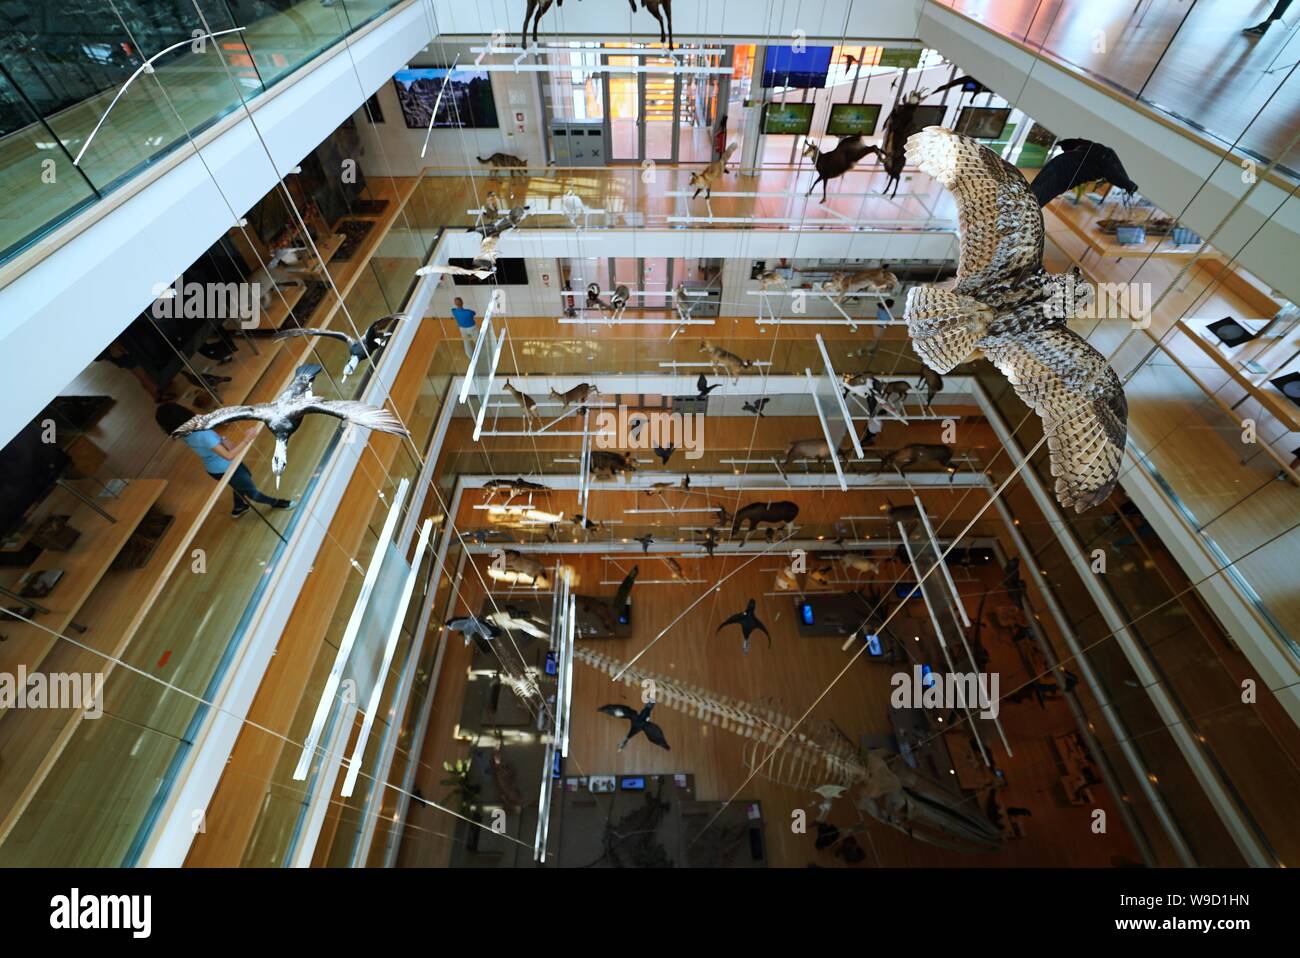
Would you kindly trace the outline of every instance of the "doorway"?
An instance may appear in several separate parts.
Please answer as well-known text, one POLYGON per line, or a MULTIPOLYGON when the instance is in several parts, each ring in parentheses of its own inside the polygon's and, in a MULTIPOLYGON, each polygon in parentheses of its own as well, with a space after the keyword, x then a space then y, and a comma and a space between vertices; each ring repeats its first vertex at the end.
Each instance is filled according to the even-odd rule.
POLYGON ((726 103, 729 76, 714 74, 670 73, 665 70, 674 66, 702 66, 725 65, 731 56, 691 54, 687 51, 676 57, 661 56, 640 47, 633 54, 608 53, 603 56, 604 65, 619 67, 642 66, 663 72, 607 73, 604 85, 604 111, 607 154, 613 164, 641 164, 650 159, 656 163, 709 162, 713 157, 713 130, 719 118, 719 106, 726 103))

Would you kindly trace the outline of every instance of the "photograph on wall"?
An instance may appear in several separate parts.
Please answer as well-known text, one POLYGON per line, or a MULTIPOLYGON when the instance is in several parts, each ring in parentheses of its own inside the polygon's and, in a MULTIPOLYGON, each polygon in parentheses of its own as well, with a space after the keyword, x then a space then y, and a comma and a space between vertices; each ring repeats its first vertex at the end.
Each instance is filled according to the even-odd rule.
POLYGON ((495 128, 499 126, 490 75, 486 71, 460 68, 453 71, 438 67, 414 67, 396 72, 392 79, 407 128, 428 129, 431 115, 437 109, 433 128, 495 128))

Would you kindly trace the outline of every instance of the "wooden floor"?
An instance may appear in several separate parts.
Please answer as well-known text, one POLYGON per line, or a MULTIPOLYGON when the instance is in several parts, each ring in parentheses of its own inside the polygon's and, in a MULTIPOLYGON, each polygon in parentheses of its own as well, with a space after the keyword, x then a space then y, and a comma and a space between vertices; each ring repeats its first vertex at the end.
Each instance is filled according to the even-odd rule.
MULTIPOLYGON (((1199 269, 1180 279, 1181 264, 1160 260, 1141 261, 1092 258, 1086 260, 1084 268, 1096 282, 1150 283, 1154 299, 1169 290, 1153 312, 1150 328, 1132 335, 1114 362, 1123 374, 1160 343, 1164 344, 1127 384, 1130 432, 1137 446, 1189 510, 1203 533, 1223 550, 1281 628, 1292 637, 1300 636, 1300 594, 1285 558, 1300 549, 1300 529, 1264 546, 1291 523, 1284 520, 1300 513, 1300 486, 1276 479, 1280 461, 1264 453, 1264 442, 1274 447, 1281 459, 1300 438, 1237 384, 1176 326, 1185 316, 1258 317, 1258 309, 1199 269), (1262 443, 1243 443, 1243 418, 1254 420, 1262 443)), ((1085 248, 1075 232, 1061 224, 1054 211, 1067 201, 1060 198, 1048 207, 1049 268, 1061 269, 1080 259, 1085 248)), ((1107 354, 1117 349, 1133 328, 1128 322, 1099 322, 1090 339, 1107 354)))
MULTIPOLYGON (((1260 23, 1273 8, 1276 0, 1198 0, 1194 5, 1182 0, 1051 0, 942 0, 948 5, 1001 33, 1083 69, 1164 112, 1208 134, 1225 146, 1233 144, 1266 159, 1277 158, 1293 137, 1300 118, 1300 82, 1288 71, 1300 55, 1294 8, 1260 40, 1242 36, 1241 29, 1260 23), (1106 42, 1098 45, 1097 32, 1104 31, 1106 42)), ((1282 161, 1293 171, 1300 171, 1300 148, 1292 147, 1282 161)))
MULTIPOLYGON (((849 656, 835 639, 802 639, 796 634, 792 599, 761 597, 773 578, 756 563, 736 573, 742 559, 699 559, 700 572, 710 581, 735 572, 713 596, 708 585, 638 585, 633 590, 634 638, 588 642, 594 649, 626 660, 639 652, 691 602, 703 596, 696 610, 659 640, 638 663, 713 691, 799 716, 829 687, 810 717, 836 723, 851 738, 888 733, 889 666, 857 661, 831 686, 849 656), (744 657, 736 636, 713 636, 720 620, 741 608, 749 596, 759 597, 758 613, 773 634, 773 648, 758 640, 744 657)), ((814 849, 812 836, 793 833, 791 812, 802 808, 815 819, 814 796, 756 775, 751 781, 743 760, 744 739, 662 707, 655 715, 673 749, 665 753, 640 738, 618 753, 624 724, 594 711, 599 704, 634 701, 629 689, 579 665, 575 674, 571 752, 566 775, 688 772, 695 774, 697 797, 704 800, 744 799, 762 802, 770 865, 780 867, 837 866, 840 860, 814 849)), ((1031 808, 1026 839, 1012 840, 997 854, 965 855, 933 848, 868 819, 862 844, 868 855, 863 866, 1008 865, 1102 866, 1136 858, 1135 848, 1119 826, 1102 839, 1090 833, 1088 809, 1064 803, 1049 745, 1051 735, 1074 728, 1064 703, 1005 705, 1002 715, 1015 755, 1008 758, 998 745, 995 758, 1010 783, 1001 796, 1003 804, 1031 808)), ((466 755, 466 745, 452 739, 460 711, 468 651, 455 635, 449 641, 416 783, 427 799, 444 800, 442 762, 466 755)), ((434 808, 413 809, 398 863, 409 866, 442 865, 448 861, 452 820, 434 808)), ((985 640, 997 669, 1005 669, 1003 690, 1025 673, 1006 632, 990 624, 997 602, 991 597, 986 613, 985 640)), ((599 557, 566 557, 583 577, 582 593, 612 595, 614 588, 594 585, 603 574, 599 557)), ((837 800, 829 820, 843 828, 859 825, 863 817, 849 802, 837 800)), ((462 581, 466 603, 457 606, 456 615, 478 606, 478 577, 468 570, 462 581)), ((961 584, 971 610, 991 584, 985 575, 961 584)), ((1112 797, 1099 788, 1097 802, 1118 822, 1112 797)), ((645 577, 645 559, 626 555, 619 565, 640 564, 645 577)), ((841 502, 840 510, 869 509, 870 504, 841 502)), ((972 805, 988 799, 981 793, 968 799, 972 805)))
MULTIPOLYGON (((765 169, 755 175, 730 174, 716 185, 713 199, 689 198, 696 188, 690 185, 691 168, 664 166, 654 169, 652 181, 644 182, 640 167, 570 168, 547 170, 545 175, 490 176, 467 155, 464 169, 441 168, 424 177, 408 208, 413 224, 422 228, 474 225, 475 217, 466 211, 480 208, 489 191, 495 192, 501 207, 529 205, 533 212, 558 208, 567 189, 576 193, 588 209, 605 211, 591 214, 589 226, 661 228, 688 225, 693 229, 743 227, 730 219, 756 217, 755 229, 790 229, 796 222, 804 229, 846 230, 875 226, 896 230, 899 226, 953 228, 956 208, 950 195, 927 178, 906 170, 896 198, 883 197, 887 177, 879 166, 866 163, 831 183, 826 204, 820 204, 821 186, 811 198, 805 196, 817 174, 806 162, 798 171, 787 168, 765 169), (727 192, 773 194, 760 196, 724 196, 727 192), (761 222, 770 217, 784 222, 761 222), (686 196, 668 196, 685 191, 686 196)), ((525 220, 528 229, 569 228, 569 221, 561 215, 538 215, 525 220)))

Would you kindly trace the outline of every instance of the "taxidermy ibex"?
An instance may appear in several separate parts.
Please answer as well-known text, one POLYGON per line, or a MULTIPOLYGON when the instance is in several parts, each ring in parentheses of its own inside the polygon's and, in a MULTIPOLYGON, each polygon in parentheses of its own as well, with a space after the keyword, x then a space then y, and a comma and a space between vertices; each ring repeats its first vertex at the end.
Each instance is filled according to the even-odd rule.
POLYGON ((802 153, 813 160, 817 175, 805 196, 810 195, 819 181, 823 187, 823 197, 821 203, 827 202, 827 185, 830 180, 840 177, 854 167, 858 161, 871 152, 880 153, 877 147, 867 145, 860 135, 843 138, 831 151, 823 151, 810 140, 806 139, 802 153))

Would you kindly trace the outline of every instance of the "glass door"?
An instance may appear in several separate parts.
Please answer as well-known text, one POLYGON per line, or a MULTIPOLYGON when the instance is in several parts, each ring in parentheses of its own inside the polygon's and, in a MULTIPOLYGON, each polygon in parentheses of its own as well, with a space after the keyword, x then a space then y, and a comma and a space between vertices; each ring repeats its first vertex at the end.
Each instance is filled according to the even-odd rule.
MULTIPOLYGON (((605 126, 608 148, 607 154, 611 163, 638 163, 642 160, 644 135, 642 121, 641 73, 606 73, 605 91, 606 95, 605 126)), ((605 64, 612 67, 637 66, 641 58, 633 56, 606 55, 603 59, 605 64)))

